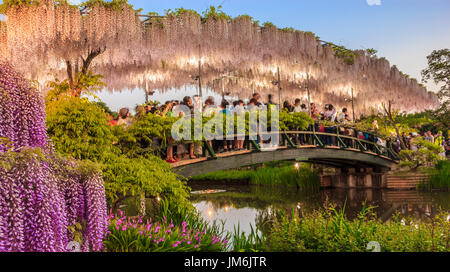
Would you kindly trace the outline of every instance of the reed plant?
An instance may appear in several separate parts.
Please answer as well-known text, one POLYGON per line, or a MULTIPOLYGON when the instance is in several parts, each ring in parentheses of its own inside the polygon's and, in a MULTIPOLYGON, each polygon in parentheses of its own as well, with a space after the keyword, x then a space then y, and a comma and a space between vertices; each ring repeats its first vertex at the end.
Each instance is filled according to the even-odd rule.
POLYGON ((223 171, 219 171, 194 177, 191 180, 198 181, 208 180, 213 181, 247 181, 251 184, 256 185, 275 185, 302 188, 316 188, 320 185, 318 172, 307 164, 295 164, 287 162, 289 163, 273 163, 267 164, 262 167, 253 167, 250 169, 246 169, 223 171))
POLYGON ((449 190, 450 188, 450 161, 446 160, 442 160, 437 163, 434 168, 430 170, 430 178, 425 182, 419 185, 419 189, 431 190, 435 189, 442 190, 449 190))

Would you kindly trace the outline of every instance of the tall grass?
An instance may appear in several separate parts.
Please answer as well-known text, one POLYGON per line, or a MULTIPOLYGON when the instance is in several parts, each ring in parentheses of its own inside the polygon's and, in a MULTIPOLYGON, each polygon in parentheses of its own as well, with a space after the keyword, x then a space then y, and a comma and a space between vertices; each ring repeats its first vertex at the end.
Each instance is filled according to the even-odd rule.
POLYGON ((220 171, 208 174, 197 176, 191 179, 198 181, 202 180, 223 181, 248 181, 254 185, 275 185, 288 186, 300 188, 314 188, 319 187, 319 174, 307 164, 299 164, 297 169, 293 163, 287 163, 277 164, 271 163, 259 168, 248 170, 246 169, 238 170, 220 171))
POLYGON ((418 187, 421 189, 429 189, 427 190, 433 189, 446 190, 450 189, 450 161, 444 160, 446 161, 440 161, 436 164, 435 168, 431 170, 431 172, 430 177, 428 181, 423 183, 418 187))
POLYGON ((234 226, 234 231, 231 237, 231 251, 236 252, 257 252, 261 251, 262 246, 264 242, 264 235, 260 235, 258 229, 253 227, 253 225, 250 225, 251 229, 250 233, 248 235, 240 230, 240 225, 238 222, 238 226, 234 226))

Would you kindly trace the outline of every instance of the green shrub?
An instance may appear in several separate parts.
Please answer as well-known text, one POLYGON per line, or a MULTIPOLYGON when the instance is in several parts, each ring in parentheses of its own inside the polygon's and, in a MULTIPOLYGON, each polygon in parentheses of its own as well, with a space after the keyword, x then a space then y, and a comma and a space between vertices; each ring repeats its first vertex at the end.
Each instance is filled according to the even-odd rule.
POLYGON ((443 152, 443 148, 437 144, 432 143, 420 137, 412 139, 412 143, 417 146, 417 150, 403 150, 399 153, 401 160, 400 166, 404 166, 408 167, 413 170, 415 170, 422 166, 426 166, 438 162, 440 158, 439 154, 443 152))
POLYGON ((107 124, 106 114, 103 108, 97 104, 89 102, 87 99, 82 99, 70 96, 62 96, 57 99, 47 103, 46 108, 47 117, 46 118, 47 131, 57 151, 64 155, 67 155, 80 160, 88 160, 100 162, 112 153, 118 154, 119 150, 111 144, 116 141, 107 124))

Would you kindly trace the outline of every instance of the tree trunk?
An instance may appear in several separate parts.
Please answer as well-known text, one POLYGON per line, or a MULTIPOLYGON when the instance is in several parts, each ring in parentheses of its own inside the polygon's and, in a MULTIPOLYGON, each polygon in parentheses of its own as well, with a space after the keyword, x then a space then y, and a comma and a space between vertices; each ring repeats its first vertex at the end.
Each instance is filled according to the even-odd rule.
POLYGON ((407 149, 402 137, 392 115, 391 106, 391 102, 389 99, 388 104, 388 110, 385 105, 386 104, 382 104, 384 110, 390 122, 393 126, 399 139, 401 146, 402 150, 406 150, 407 149))
POLYGON ((72 66, 71 61, 67 60, 66 59, 67 72, 68 76, 69 84, 70 89, 73 89, 74 87, 74 82, 73 77, 72 66))
POLYGON ((77 97, 81 96, 82 89, 79 83, 80 76, 86 76, 88 73, 91 64, 94 59, 101 54, 106 51, 106 47, 102 47, 104 48, 99 48, 91 51, 91 50, 88 51, 88 55, 85 60, 81 55, 80 57, 83 64, 81 69, 81 73, 79 73, 79 69, 78 58, 75 62, 75 76, 73 70, 72 63, 70 60, 66 60, 67 72, 69 84, 70 91, 73 96, 77 97))

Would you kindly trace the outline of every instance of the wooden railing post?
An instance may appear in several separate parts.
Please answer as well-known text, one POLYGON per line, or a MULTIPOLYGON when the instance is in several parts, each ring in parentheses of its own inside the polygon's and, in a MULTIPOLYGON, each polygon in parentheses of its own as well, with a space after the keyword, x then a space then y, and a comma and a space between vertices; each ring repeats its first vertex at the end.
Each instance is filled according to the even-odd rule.
POLYGON ((212 147, 210 146, 209 141, 205 140, 203 141, 205 146, 205 147, 207 150, 210 156, 208 159, 217 159, 217 157, 212 147))
POLYGON ((296 146, 292 141, 289 136, 286 132, 283 132, 282 135, 283 138, 287 141, 289 146, 292 148, 296 148, 296 146))
POLYGON ((260 152, 261 150, 260 146, 258 144, 255 140, 250 140, 251 145, 255 148, 257 152, 260 152))

